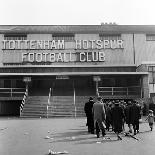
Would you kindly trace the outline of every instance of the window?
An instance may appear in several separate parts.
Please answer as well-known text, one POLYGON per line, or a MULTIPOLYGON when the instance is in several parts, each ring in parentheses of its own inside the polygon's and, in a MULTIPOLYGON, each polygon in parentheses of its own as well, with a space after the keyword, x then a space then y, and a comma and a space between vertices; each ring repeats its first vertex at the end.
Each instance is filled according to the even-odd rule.
POLYGON ((4 40, 27 40, 27 35, 23 34, 5 34, 4 36, 4 40))
POLYGON ((54 40, 61 40, 70 41, 74 41, 74 34, 52 34, 53 41, 54 40))
POLYGON ((99 36, 101 41, 102 40, 121 40, 121 34, 113 34, 115 35, 109 34, 110 35, 106 34, 100 34, 99 36))
POLYGON ((155 34, 147 34, 146 37, 146 41, 155 41, 155 34))
POLYGON ((149 78, 149 83, 151 84, 155 84, 155 66, 148 66, 149 78))

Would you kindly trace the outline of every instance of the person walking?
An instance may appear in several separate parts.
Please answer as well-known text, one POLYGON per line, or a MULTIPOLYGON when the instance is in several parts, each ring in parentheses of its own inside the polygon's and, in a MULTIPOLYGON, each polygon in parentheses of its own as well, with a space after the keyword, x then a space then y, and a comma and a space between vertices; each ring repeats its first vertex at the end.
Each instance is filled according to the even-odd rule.
POLYGON ((97 97, 97 102, 94 103, 93 108, 94 124, 94 125, 96 129, 96 134, 98 139, 100 136, 100 130, 101 130, 103 138, 106 134, 105 131, 105 124, 106 116, 104 102, 103 104, 102 99, 101 97, 97 97))
POLYGON ((106 130, 109 131, 110 127, 110 125, 112 125, 111 110, 111 108, 112 104, 113 103, 109 102, 106 107, 106 130))
POLYGON ((151 131, 153 130, 153 126, 155 115, 154 117, 153 110, 149 110, 149 113, 145 121, 148 120, 148 121, 151 131))
POLYGON ((122 140, 122 139, 119 134, 123 131, 123 124, 124 114, 123 109, 118 105, 120 104, 119 101, 115 101, 115 105, 112 109, 112 115, 113 129, 114 131, 117 135, 118 140, 122 140))
POLYGON ((138 132, 139 134, 139 120, 141 117, 140 113, 140 109, 138 105, 137 106, 136 101, 133 101, 133 103, 131 107, 130 106, 129 114, 129 118, 132 125, 133 126, 134 134, 135 136, 138 132))
POLYGON ((132 104, 131 105, 131 101, 128 101, 128 102, 124 110, 125 117, 125 121, 128 126, 130 134, 131 133, 132 133, 131 125, 130 120, 129 114, 130 108, 132 104))
POLYGON ((84 109, 87 119, 88 132, 92 134, 94 134, 94 122, 92 110, 94 102, 92 97, 90 97, 88 102, 86 103, 85 104, 84 109))

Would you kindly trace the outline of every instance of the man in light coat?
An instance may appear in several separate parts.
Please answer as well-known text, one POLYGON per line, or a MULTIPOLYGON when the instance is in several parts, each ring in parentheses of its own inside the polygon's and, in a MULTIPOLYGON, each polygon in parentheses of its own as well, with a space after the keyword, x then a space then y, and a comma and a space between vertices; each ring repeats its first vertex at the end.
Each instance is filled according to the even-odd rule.
POLYGON ((103 138, 106 134, 105 133, 105 124, 106 116, 104 103, 102 102, 102 98, 100 97, 98 97, 97 100, 98 101, 94 103, 93 108, 94 121, 94 125, 96 129, 96 134, 98 139, 100 136, 99 134, 101 129, 102 134, 103 138))

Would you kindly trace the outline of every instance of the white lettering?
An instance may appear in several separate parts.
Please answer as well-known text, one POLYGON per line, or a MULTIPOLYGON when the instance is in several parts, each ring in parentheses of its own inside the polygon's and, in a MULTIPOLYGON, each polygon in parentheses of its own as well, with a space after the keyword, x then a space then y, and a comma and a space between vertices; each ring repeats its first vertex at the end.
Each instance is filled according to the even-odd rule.
POLYGON ((95 40, 90 40, 91 44, 91 47, 89 48, 94 49, 94 44, 95 40))
POLYGON ((55 62, 55 53, 50 53, 50 62, 55 62))
POLYGON ((34 60, 34 54, 36 53, 29 53, 28 56, 28 61, 30 62, 34 62, 35 58, 34 60))
POLYGON ((105 53, 103 52, 99 52, 99 61, 105 61, 105 53))
POLYGON ((27 55, 27 53, 22 53, 22 61, 23 63, 25 59, 26 61, 27 55))
POLYGON ((36 62, 42 62, 42 53, 36 53, 36 62))
POLYGON ((42 53, 44 56, 44 61, 47 62, 47 57, 48 53, 42 53))
POLYGON ((92 61, 95 61, 93 62, 98 61, 98 52, 92 52, 92 61), (95 58, 96 58, 96 59, 95 60, 95 58))
POLYGON ((9 41, 5 40, 4 40, 2 41, 3 45, 3 49, 6 49, 6 43, 9 41))
POLYGON ((81 40, 76 40, 76 49, 81 49, 81 40))
POLYGON ((123 48, 123 40, 117 40, 118 48, 123 48))
POLYGON ((108 48, 109 44, 109 40, 105 40, 103 41, 104 45, 104 49, 107 48, 108 48))
POLYGON ((35 44, 35 40, 30 40, 30 49, 36 49, 35 44))
POLYGON ((83 40, 83 49, 88 49, 89 47, 89 45, 88 40, 83 40))
POLYGON ((80 54, 80 62, 82 62, 86 61, 85 57, 85 53, 83 52, 81 53, 80 54), (83 59, 82 60, 82 58, 83 58, 83 59))
POLYGON ((65 49, 65 45, 64 40, 58 40, 57 47, 58 45, 58 49, 65 49))
POLYGON ((52 40, 51 45, 51 49, 58 49, 56 48, 56 44, 55 40, 52 40))
POLYGON ((91 62, 91 59, 88 58, 92 55, 89 55, 90 52, 87 52, 87 60, 86 58, 87 62, 91 62))
POLYGON ((57 62, 61 61, 62 63, 63 61, 62 53, 58 53, 57 60, 57 62))
POLYGON ((98 40, 96 41, 97 49, 102 49, 103 47, 102 45, 102 41, 100 40, 98 40))
POLYGON ((15 40, 10 40, 9 43, 9 49, 15 49, 15 40))

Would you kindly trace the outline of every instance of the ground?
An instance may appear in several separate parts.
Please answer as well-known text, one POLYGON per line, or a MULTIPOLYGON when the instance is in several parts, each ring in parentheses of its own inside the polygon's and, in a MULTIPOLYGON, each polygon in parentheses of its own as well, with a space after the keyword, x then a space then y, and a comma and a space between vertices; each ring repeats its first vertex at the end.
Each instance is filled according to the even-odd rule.
MULTIPOLYGON (((107 132, 106 139, 101 138, 97 139, 95 135, 89 134, 87 133, 86 120, 85 118, 66 118, 32 119, 7 118, 6 118, 0 118, 0 155, 48 155, 49 149, 55 151, 68 151, 68 155, 150 155, 155 154, 154 143, 155 145, 155 129, 151 132, 148 123, 144 122, 144 117, 143 119, 143 123, 140 124, 140 133, 135 136, 140 140, 129 137, 127 137, 123 134, 121 135, 123 139, 119 141, 116 136, 113 132, 107 132)), ((126 130, 127 132, 127 125, 126 130)))

